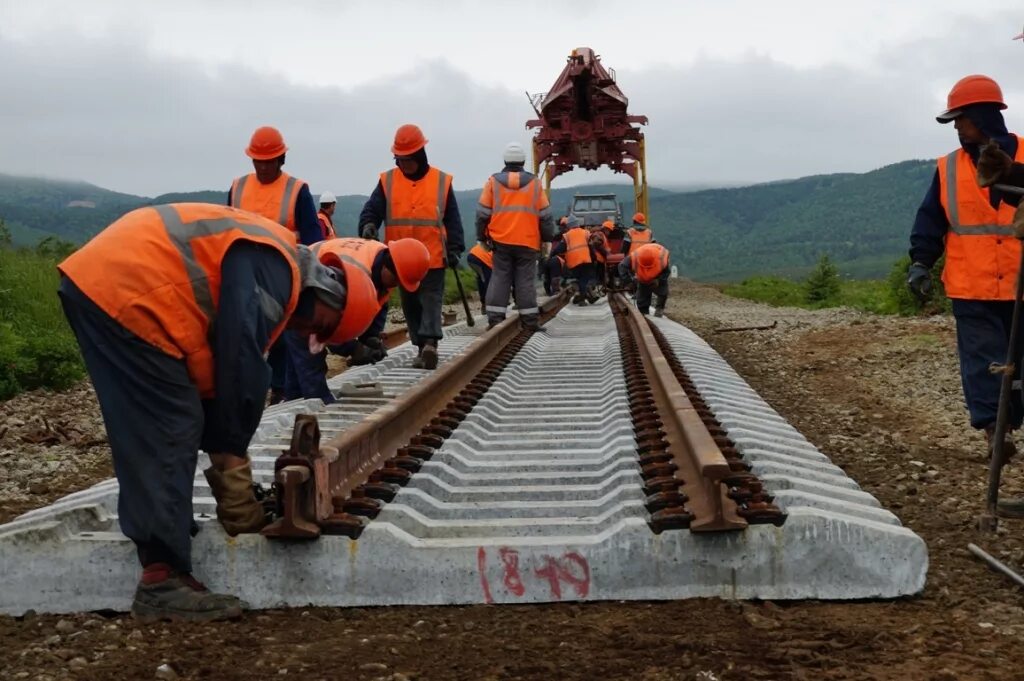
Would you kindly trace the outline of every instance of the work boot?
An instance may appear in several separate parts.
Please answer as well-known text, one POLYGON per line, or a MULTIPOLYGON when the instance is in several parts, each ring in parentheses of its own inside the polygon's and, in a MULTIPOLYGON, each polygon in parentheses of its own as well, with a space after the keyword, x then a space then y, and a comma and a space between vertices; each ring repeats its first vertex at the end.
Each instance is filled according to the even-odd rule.
POLYGON ((216 511, 218 519, 227 533, 232 536, 242 533, 259 532, 268 522, 262 506, 256 498, 253 487, 250 463, 226 470, 218 470, 212 466, 204 470, 204 474, 210 486, 217 503, 216 511))
POLYGON ((411 365, 412 368, 421 369, 425 368, 423 354, 423 347, 419 347, 417 357, 413 361, 411 365))
POLYGON ((275 405, 284 401, 284 393, 283 389, 276 388, 272 388, 270 392, 269 405, 275 405))
POLYGON ((658 317, 659 318, 664 316, 664 312, 663 308, 656 308, 654 313, 654 317, 658 317))
POLYGON ((438 362, 438 353, 436 343, 436 341, 427 341, 424 346, 422 352, 423 369, 432 370, 436 369, 438 362))
MULTIPOLYGON (((1016 446, 1012 438, 1011 433, 1008 429, 1004 436, 1003 447, 1003 462, 1007 464, 1016 453, 1016 446)), ((992 439, 995 432, 995 424, 993 423, 985 427, 984 431, 986 442, 988 458, 991 459, 993 452, 993 444, 992 439)))
POLYGON ((997 515, 1000 517, 1014 519, 1024 519, 1024 498, 1010 498, 1006 499, 1002 499, 997 502, 997 515))
POLYGON ((190 575, 175 572, 168 565, 160 563, 147 566, 136 590, 131 609, 133 617, 141 622, 170 621, 184 621, 197 622, 240 618, 243 610, 242 602, 234 596, 210 592, 203 584, 190 575))
POLYGON ((355 349, 348 360, 348 366, 360 366, 370 364, 372 363, 371 352, 370 348, 366 345, 358 341, 355 349))

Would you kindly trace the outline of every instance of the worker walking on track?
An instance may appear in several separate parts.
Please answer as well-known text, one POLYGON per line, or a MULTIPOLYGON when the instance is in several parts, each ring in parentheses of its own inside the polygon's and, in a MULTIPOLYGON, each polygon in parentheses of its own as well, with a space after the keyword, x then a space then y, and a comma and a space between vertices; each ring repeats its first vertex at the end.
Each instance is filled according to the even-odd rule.
MULTIPOLYGON (((296 233, 299 242, 308 245, 321 240, 323 232, 307 183, 282 171, 288 149, 280 132, 275 127, 263 126, 255 131, 245 152, 252 160, 254 172, 235 179, 229 191, 227 205, 263 216, 296 233)), ((270 403, 274 404, 282 399, 288 360, 286 344, 283 339, 273 344, 268 359, 273 371, 270 403)))
MULTIPOLYGON (((1008 133, 1001 111, 1006 108, 1000 87, 993 79, 980 75, 970 75, 957 82, 948 94, 947 107, 936 119, 941 123, 954 122, 961 147, 938 160, 936 172, 918 212, 910 236, 910 256, 913 262, 908 272, 908 286, 920 300, 927 300, 933 291, 930 269, 946 251, 942 280, 951 302, 957 330, 957 344, 964 395, 972 427, 984 431, 990 454, 999 400, 1001 377, 988 369, 993 363, 1002 364, 1006 361, 1021 245, 1012 233, 1015 197, 979 186, 980 171, 990 164, 979 164, 982 147, 991 142, 1009 158, 1024 162, 1024 148, 1018 136, 1008 133)), ((1019 387, 1011 397, 1009 419, 1010 429, 1020 428, 1024 414, 1019 387)), ((1007 433, 1003 452, 1012 454, 1015 446, 1007 433)), ((1023 348, 1015 348, 1014 356, 1021 357, 1023 348)), ((985 155, 989 160, 996 155, 992 149, 985 155)), ((1023 362, 1017 365, 1018 380, 1023 362)))
POLYGON ((481 302, 482 311, 486 316, 486 296, 493 268, 493 252, 488 244, 478 241, 470 250, 467 256, 467 264, 476 276, 478 294, 481 302))
POLYGON ((223 206, 183 203, 141 208, 126 214, 61 263, 60 300, 77 339, 102 411, 120 490, 118 506, 119 528, 135 543, 143 571, 132 606, 132 613, 143 619, 211 620, 239 616, 242 604, 235 597, 211 593, 192 577, 191 536, 196 530, 192 510, 193 481, 199 448, 208 453, 212 464, 205 472, 217 504, 217 515, 228 534, 260 530, 266 518, 254 495, 247 448, 262 415, 270 374, 263 353, 286 327, 317 343, 330 338, 346 311, 345 274, 320 265, 306 247, 297 244, 294 233, 258 215, 223 206))
POLYGON ((336 197, 330 192, 325 192, 319 196, 320 209, 317 215, 321 230, 321 239, 325 240, 333 238, 337 236, 333 223, 333 217, 336 207, 336 197))
POLYGON ((565 263, 570 275, 576 282, 578 291, 573 299, 573 303, 579 305, 596 302, 597 298, 592 289, 595 275, 594 257, 590 243, 590 233, 582 227, 580 219, 576 216, 570 216, 567 224, 568 228, 561 239, 552 250, 550 256, 555 257, 564 254, 565 263))
POLYGON ((554 225, 547 196, 536 176, 525 171, 525 151, 519 143, 508 143, 503 152, 504 170, 489 177, 481 192, 476 213, 476 231, 478 241, 493 243, 493 270, 486 297, 486 309, 489 328, 505 320, 510 295, 513 291, 522 326, 527 329, 540 330, 535 281, 537 274, 537 265, 542 243, 550 240, 554 234, 554 225))
POLYGON ((377 185, 362 210, 359 218, 360 236, 366 239, 377 239, 380 225, 384 226, 383 243, 403 238, 413 238, 423 242, 430 254, 430 268, 416 292, 399 291, 411 342, 419 348, 419 353, 412 366, 416 368, 435 369, 438 362, 438 343, 442 336, 442 309, 446 265, 456 266, 465 250, 463 228, 452 184, 452 176, 429 165, 425 148, 427 141, 419 127, 407 123, 398 128, 391 149, 397 168, 382 172, 377 185))
POLYGON ((640 212, 636 212, 633 217, 633 225, 627 230, 623 241, 622 252, 624 256, 628 255, 632 247, 637 247, 654 241, 652 233, 646 223, 646 216, 640 212))
POLYGON ((631 253, 619 263, 618 270, 619 275, 625 282, 635 278, 637 282, 636 302, 638 310, 644 315, 648 314, 653 294, 656 298, 654 316, 662 318, 668 295, 668 281, 671 269, 669 251, 663 245, 651 243, 634 248, 631 253))
MULTIPOLYGON (((335 354, 349 357, 349 363, 354 366, 374 363, 383 359, 387 354, 381 336, 386 323, 388 301, 392 290, 397 286, 410 293, 415 292, 429 268, 429 253, 422 243, 414 239, 398 239, 386 245, 376 241, 354 238, 336 238, 314 244, 310 249, 321 264, 342 270, 346 278, 348 293, 348 306, 339 324, 327 343, 335 354)), ((326 405, 336 401, 327 384, 326 349, 313 353, 307 348, 293 348, 292 358, 297 360, 290 365, 285 387, 285 399, 320 398, 326 405)), ((291 333, 287 339, 290 345, 295 335, 291 333)))

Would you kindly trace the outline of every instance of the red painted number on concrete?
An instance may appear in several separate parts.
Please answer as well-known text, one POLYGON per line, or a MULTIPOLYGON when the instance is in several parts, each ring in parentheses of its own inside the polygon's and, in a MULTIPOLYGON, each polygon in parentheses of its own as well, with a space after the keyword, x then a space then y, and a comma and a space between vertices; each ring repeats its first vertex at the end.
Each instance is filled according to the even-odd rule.
MULTIPOLYGON (((544 555, 539 559, 539 564, 525 570, 525 574, 534 576, 542 583, 546 584, 550 597, 555 600, 561 600, 563 596, 563 585, 567 585, 574 593, 577 598, 586 598, 589 593, 591 575, 588 562, 583 556, 575 552, 568 552, 559 557, 544 555)), ((524 571, 520 566, 520 556, 517 550, 506 547, 498 549, 498 556, 502 573, 502 585, 507 592, 517 597, 523 597, 531 585, 523 580, 524 571)), ((485 548, 479 547, 477 554, 478 569, 485 603, 493 603, 493 597, 487 575, 488 558, 485 548)))

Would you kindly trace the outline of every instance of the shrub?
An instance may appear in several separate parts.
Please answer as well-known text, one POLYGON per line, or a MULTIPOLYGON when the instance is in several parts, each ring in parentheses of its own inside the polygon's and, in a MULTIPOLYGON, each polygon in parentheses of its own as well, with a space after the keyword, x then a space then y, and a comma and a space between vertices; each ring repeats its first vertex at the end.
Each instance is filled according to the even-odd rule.
POLYGON ((817 265, 804 282, 805 299, 807 303, 815 307, 824 307, 836 305, 840 290, 840 281, 837 268, 830 260, 827 255, 821 255, 817 265))
POLYGON ((933 286, 932 293, 928 300, 922 303, 911 293, 907 284, 908 269, 912 263, 908 255, 895 262, 887 278, 888 286, 888 295, 896 312, 901 315, 934 314, 951 311, 951 304, 945 293, 941 278, 941 274, 944 263, 944 258, 940 259, 931 270, 933 286))

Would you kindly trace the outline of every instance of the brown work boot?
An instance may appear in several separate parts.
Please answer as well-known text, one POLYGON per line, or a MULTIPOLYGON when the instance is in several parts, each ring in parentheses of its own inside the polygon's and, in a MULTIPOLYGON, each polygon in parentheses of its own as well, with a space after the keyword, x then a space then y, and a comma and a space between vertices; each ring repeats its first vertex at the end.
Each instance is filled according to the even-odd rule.
MULTIPOLYGON (((1008 463, 1016 453, 1016 446, 1012 438, 1011 431, 1008 430, 1004 435, 1003 448, 1003 462, 1008 463)), ((993 438, 995 431, 995 424, 989 424, 984 430, 987 448, 987 455, 990 460, 993 453, 993 438)))
POLYGON ((436 369, 438 362, 438 353, 436 345, 436 341, 427 341, 423 348, 422 353, 423 369, 432 370, 436 369))
POLYGON ((204 473, 217 503, 216 510, 218 519, 226 532, 232 536, 244 533, 255 533, 262 529, 268 522, 262 505, 256 498, 252 482, 251 466, 247 462, 245 465, 225 470, 219 470, 212 466, 206 469, 204 473))
POLYGON ((663 308, 656 308, 654 313, 654 317, 656 317, 660 318, 664 316, 664 312, 663 308))
POLYGON ((204 585, 189 574, 176 573, 167 564, 154 564, 146 567, 135 594, 131 611, 134 618, 143 622, 165 621, 188 621, 197 622, 240 618, 243 611, 242 601, 233 596, 210 592, 204 585))
POLYGON ((423 352, 423 348, 420 346, 417 356, 413 361, 411 365, 412 368, 421 369, 425 368, 424 365, 423 352))

